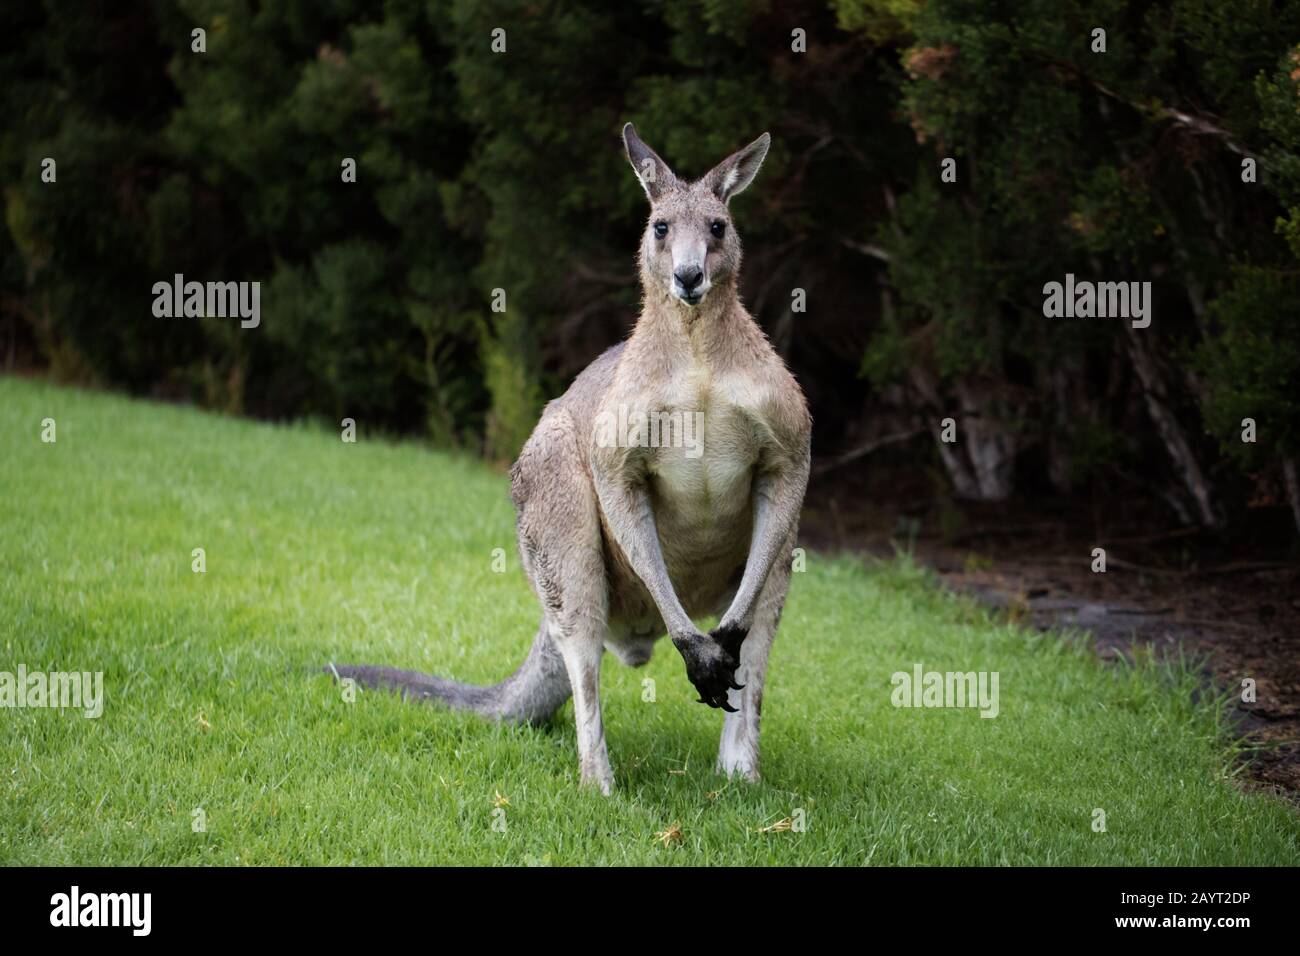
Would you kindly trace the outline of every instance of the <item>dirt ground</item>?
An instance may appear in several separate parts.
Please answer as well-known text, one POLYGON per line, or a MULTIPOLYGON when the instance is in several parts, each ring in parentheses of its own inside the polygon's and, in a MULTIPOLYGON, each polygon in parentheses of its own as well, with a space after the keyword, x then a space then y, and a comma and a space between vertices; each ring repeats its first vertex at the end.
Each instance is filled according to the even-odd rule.
POLYGON ((1231 541, 1180 526, 1174 518, 1124 503, 1043 500, 1034 504, 996 505, 954 502, 933 478, 892 475, 883 468, 864 478, 861 466, 818 474, 815 466, 801 528, 801 540, 816 548, 890 556, 901 546, 939 574, 948 587, 970 594, 1029 626, 1086 631, 1101 657, 1110 661, 1144 643, 1160 654, 1185 652, 1207 661, 1206 676, 1217 688, 1234 692, 1233 718, 1245 749, 1245 785, 1275 790, 1300 803, 1300 572, 1290 515, 1284 508, 1264 508, 1241 537, 1231 541), (1106 550, 1106 573, 1091 571, 1095 547, 1106 550), (1242 700, 1245 679, 1254 680, 1255 701, 1242 700))

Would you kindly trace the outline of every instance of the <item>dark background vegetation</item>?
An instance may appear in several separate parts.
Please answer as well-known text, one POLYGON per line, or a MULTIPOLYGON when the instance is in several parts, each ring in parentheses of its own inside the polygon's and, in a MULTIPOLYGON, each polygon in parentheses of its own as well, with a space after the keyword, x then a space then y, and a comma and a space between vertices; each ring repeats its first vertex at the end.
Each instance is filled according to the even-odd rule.
POLYGON ((617 135, 627 119, 682 175, 695 176, 766 129, 775 143, 756 185, 734 205, 746 249, 743 298, 806 388, 814 411, 816 455, 846 481, 901 468, 964 500, 1109 500, 1225 536, 1300 521, 1300 2, 899 0, 609 2, 54 0, 0 10, 0 162, 6 227, 0 230, 0 366, 267 418, 355 418, 363 431, 414 434, 504 461, 517 451, 542 405, 598 353, 627 334, 639 308, 633 256, 647 210, 617 135), (1152 281, 1155 318, 1144 331, 1121 319, 1044 319, 1042 286, 1070 272, 1082 279, 1152 281), (244 331, 234 319, 155 319, 151 286, 180 272, 188 279, 261 281, 262 327, 244 331), (937 442, 940 419, 958 421, 958 444, 937 442), (42 158, 57 159, 58 184, 40 182, 42 158), (942 158, 957 159, 958 182, 940 182, 942 158), (357 159, 358 182, 341 182, 342 158, 357 159), (207 53, 191 53, 192 28, 207 30, 207 53), (1240 441, 1244 417, 1257 421, 1258 442, 1240 441), (1242 182, 1244 157, 1258 161, 1258 182, 1242 182), (1091 52, 1093 28, 1106 29, 1107 52, 1091 52), (807 53, 791 51, 793 29, 806 30, 807 53), (496 27, 506 30, 507 53, 490 51, 496 27), (496 287, 508 294, 504 314, 488 307, 496 287), (806 290, 807 311, 791 311, 793 289, 806 290))

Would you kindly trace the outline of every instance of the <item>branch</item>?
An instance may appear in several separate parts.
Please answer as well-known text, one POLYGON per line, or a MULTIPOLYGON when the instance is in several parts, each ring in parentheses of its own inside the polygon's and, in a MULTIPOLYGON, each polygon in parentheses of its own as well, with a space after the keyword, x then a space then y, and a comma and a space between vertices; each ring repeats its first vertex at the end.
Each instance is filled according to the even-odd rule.
POLYGON ((927 433, 927 428, 916 428, 906 432, 902 432, 869 441, 858 447, 814 468, 814 475, 820 475, 866 456, 886 446, 902 442, 927 433))
POLYGON ((852 250, 890 264, 893 260, 893 255, 879 245, 854 241, 842 236, 840 240, 841 245, 852 250))
POLYGON ((1180 124, 1191 129, 1199 134, 1216 136, 1222 139, 1227 147, 1239 155, 1245 157, 1249 154, 1231 138, 1230 132, 1217 126, 1202 118, 1171 108, 1162 107, 1158 108, 1147 107, 1144 111, 1160 119, 1171 118, 1180 124))
POLYGON ((1199 134, 1213 136, 1221 139, 1230 150, 1244 157, 1252 155, 1236 142, 1229 131, 1203 117, 1170 107, 1156 106, 1136 102, 1123 96, 1075 69, 1075 74, 1106 96, 1156 120, 1172 119, 1178 124, 1199 134))
POLYGON ((1241 156, 1248 157, 1253 155, 1233 139, 1230 131, 1204 117, 1179 109, 1136 102, 1105 86, 1074 65, 1038 55, 1038 59, 1046 62, 1049 68, 1068 74, 1085 83, 1107 97, 1127 106, 1142 114, 1157 120, 1168 119, 1198 134, 1213 136, 1222 140, 1229 149, 1241 156))
POLYGON ((570 267, 577 276, 588 281, 615 286, 624 286, 636 284, 640 279, 634 274, 613 273, 595 269, 580 260, 571 261, 570 267))

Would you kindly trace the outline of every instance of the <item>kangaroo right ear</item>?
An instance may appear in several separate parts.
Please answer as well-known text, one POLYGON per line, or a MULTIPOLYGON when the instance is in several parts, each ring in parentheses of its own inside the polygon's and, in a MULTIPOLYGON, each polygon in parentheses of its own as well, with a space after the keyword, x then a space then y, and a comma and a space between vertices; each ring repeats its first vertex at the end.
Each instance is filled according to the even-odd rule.
POLYGON ((623 138, 628 158, 649 199, 653 201, 677 183, 675 175, 663 160, 638 136, 632 123, 628 122, 623 129, 623 138))
POLYGON ((759 138, 721 162, 704 179, 712 190, 724 203, 745 189, 754 179, 768 151, 770 144, 770 135, 765 131, 759 138))

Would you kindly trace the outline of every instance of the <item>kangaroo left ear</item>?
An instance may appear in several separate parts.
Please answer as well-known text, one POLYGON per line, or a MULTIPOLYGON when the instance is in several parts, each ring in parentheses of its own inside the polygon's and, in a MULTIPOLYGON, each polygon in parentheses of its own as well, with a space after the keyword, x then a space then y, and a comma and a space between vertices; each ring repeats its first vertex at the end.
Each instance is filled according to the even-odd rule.
POLYGON ((676 186, 677 180, 671 169, 638 135, 632 123, 628 121, 623 128, 624 143, 628 158, 651 203, 676 186))
POLYGON ((745 189, 754 179, 768 151, 770 144, 770 135, 765 132, 758 139, 721 162, 705 177, 712 191, 725 203, 745 189))

